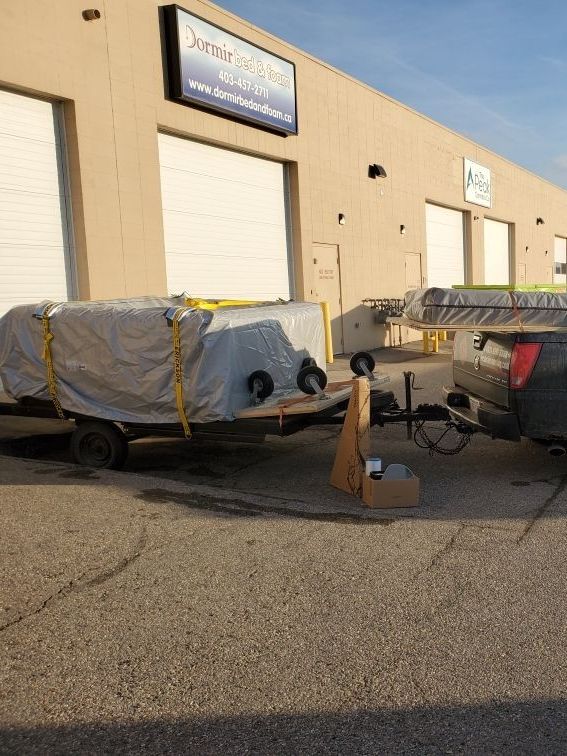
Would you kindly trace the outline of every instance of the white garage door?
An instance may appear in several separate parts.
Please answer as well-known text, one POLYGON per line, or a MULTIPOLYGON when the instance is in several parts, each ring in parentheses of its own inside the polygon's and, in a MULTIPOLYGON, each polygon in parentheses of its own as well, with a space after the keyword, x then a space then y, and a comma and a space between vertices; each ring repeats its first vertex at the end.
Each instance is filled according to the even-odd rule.
POLYGON ((510 284, 510 254, 509 231, 509 224, 485 218, 484 223, 484 283, 488 285, 492 284, 496 285, 506 284, 510 284))
POLYGON ((427 287, 448 287, 465 283, 465 268, 463 224, 463 213, 446 207, 426 203, 427 272, 427 287))
POLYGON ((282 164, 164 134, 159 134, 162 199, 168 288, 171 294, 186 291, 192 295, 211 298, 286 299, 290 298, 289 229, 287 206, 287 185, 285 168, 282 164))
POLYGON ((47 299, 65 302, 73 293, 68 212, 69 200, 65 185, 59 106, 50 102, 0 90, 0 315, 16 304, 32 303, 47 299))
POLYGON ((567 282, 567 239, 560 237, 555 237, 554 244, 554 267, 553 282, 559 284, 567 282))

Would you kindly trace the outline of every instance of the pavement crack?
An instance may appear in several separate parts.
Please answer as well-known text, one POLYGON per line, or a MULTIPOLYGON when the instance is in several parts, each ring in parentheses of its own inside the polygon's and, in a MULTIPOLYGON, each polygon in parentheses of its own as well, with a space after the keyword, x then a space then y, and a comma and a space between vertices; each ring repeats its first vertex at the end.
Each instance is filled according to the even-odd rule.
POLYGON ((526 524, 523 530, 517 540, 517 545, 520 545, 529 534, 533 528, 537 523, 547 512, 554 504, 562 493, 567 489, 567 475, 563 475, 560 479, 551 495, 545 499, 539 507, 534 513, 532 517, 526 524))
POLYGON ((416 579, 435 568, 447 555, 453 549, 458 538, 467 527, 467 524, 461 524, 448 540, 432 557, 428 565, 417 573, 416 579))
POLYGON ((82 574, 78 578, 70 580, 41 602, 38 606, 26 613, 21 613, 4 624, 0 626, 0 633, 29 618, 40 614, 54 603, 72 594, 77 593, 91 587, 100 585, 124 571, 128 567, 140 557, 147 544, 147 533, 144 525, 132 553, 122 559, 111 568, 100 571, 92 577, 87 579, 88 571, 82 574))

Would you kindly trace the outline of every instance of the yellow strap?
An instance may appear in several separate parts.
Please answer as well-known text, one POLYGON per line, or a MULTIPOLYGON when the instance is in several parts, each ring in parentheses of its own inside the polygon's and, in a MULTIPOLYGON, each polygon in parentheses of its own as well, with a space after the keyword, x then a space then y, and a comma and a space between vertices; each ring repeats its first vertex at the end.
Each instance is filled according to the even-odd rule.
POLYGON ((47 382, 49 394, 59 418, 65 420, 66 418, 62 406, 58 397, 57 388, 57 379, 53 364, 51 349, 51 343, 55 337, 50 329, 49 318, 49 314, 51 310, 55 305, 51 304, 46 307, 42 315, 43 334, 44 344, 42 357, 46 364, 47 370, 47 382))
POLYGON ((185 310, 181 308, 174 313, 172 320, 173 342, 174 367, 175 387, 176 401, 178 413, 186 437, 190 439, 192 435, 190 427, 185 411, 184 404, 182 378, 181 343, 180 336, 180 328, 179 321, 185 310))

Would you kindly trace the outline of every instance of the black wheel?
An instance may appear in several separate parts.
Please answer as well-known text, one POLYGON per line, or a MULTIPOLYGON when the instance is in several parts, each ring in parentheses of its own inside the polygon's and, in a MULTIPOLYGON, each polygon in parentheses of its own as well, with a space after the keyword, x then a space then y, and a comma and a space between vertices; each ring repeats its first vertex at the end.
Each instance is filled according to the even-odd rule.
POLYGON ((350 368, 355 375, 362 376, 366 375, 361 365, 366 365, 368 371, 372 373, 375 367, 375 360, 368 352, 360 351, 352 355, 350 362, 350 368))
POLYGON ((264 399, 270 396, 274 390, 274 382, 270 374, 262 370, 252 372, 248 379, 248 386, 251 393, 253 392, 255 386, 253 385, 256 383, 258 387, 257 398, 264 399))
POLYGON ((125 463, 128 453, 128 442, 124 434, 117 427, 110 423, 100 421, 90 421, 78 424, 72 435, 71 440, 71 449, 74 460, 79 464, 94 468, 120 469, 125 463))
POLYGON ((303 359, 301 366, 301 368, 317 366, 316 360, 311 357, 307 357, 303 359))
POLYGON ((315 381, 323 391, 327 384, 327 375, 322 369, 316 366, 308 366, 301 369, 297 377, 297 384, 301 391, 307 394, 315 394, 316 391, 311 384, 310 380, 315 380, 315 381))

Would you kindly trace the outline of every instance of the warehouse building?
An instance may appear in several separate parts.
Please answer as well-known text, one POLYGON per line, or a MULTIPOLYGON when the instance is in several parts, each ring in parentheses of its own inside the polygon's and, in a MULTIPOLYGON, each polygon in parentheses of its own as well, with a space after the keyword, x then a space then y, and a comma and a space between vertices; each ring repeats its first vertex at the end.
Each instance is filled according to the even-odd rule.
POLYGON ((335 352, 383 345, 388 337, 363 299, 402 297, 407 289, 428 285, 566 282, 567 192, 206 1, 186 0, 184 9, 147 0, 103 0, 93 9, 75 0, 44 4, 27 0, 4 8, 0 39, 0 313, 17 303, 45 300, 89 299, 186 292, 201 297, 326 300, 331 304, 335 352))

